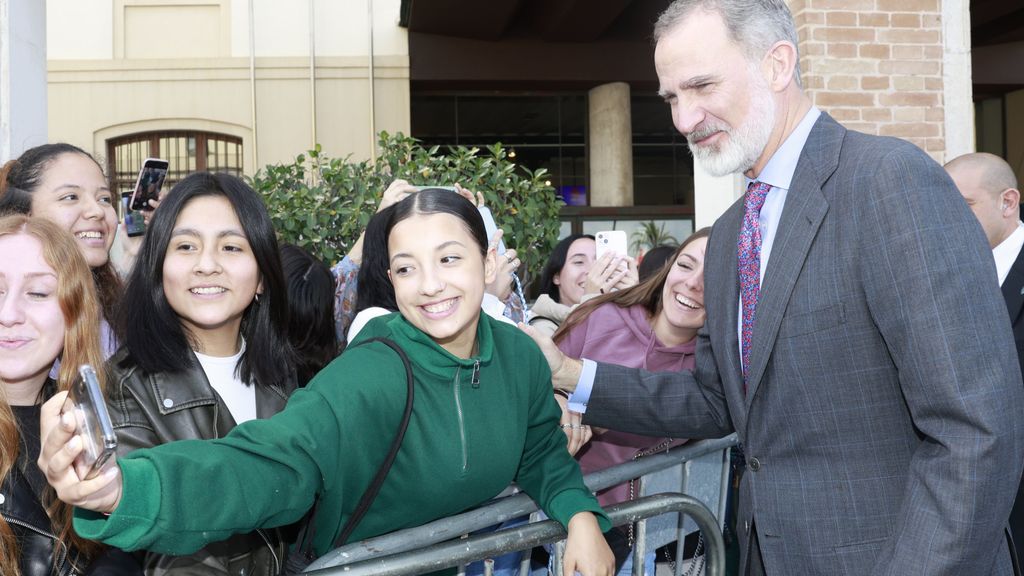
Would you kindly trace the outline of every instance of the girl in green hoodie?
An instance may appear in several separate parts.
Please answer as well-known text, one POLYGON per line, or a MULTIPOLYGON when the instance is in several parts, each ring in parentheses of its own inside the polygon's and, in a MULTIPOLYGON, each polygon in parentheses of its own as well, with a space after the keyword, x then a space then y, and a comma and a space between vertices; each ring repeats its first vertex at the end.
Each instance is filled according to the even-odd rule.
POLYGON ((492 498, 514 480, 548 515, 568 528, 565 567, 568 574, 611 575, 614 560, 601 535, 610 523, 585 485, 558 426, 560 411, 551 394, 550 374, 543 356, 526 334, 479 313, 485 282, 493 281, 497 264, 475 206, 460 196, 444 190, 427 190, 411 196, 375 216, 367 236, 366 265, 374 266, 391 282, 399 312, 371 321, 346 353, 321 372, 274 417, 242 423, 221 440, 175 442, 129 454, 92 481, 80 481, 71 464, 81 447, 72 422, 58 414, 63 398, 59 395, 44 406, 41 466, 62 500, 79 507, 74 524, 79 534, 124 549, 150 549, 172 554, 185 554, 234 533, 294 523, 317 501, 312 544, 317 555, 328 552, 374 475, 399 424, 406 398, 404 366, 394 351, 378 341, 360 345, 358 341, 383 336, 397 343, 409 357, 415 379, 415 403, 405 439, 374 503, 351 536, 353 541, 421 524, 468 509, 492 498))

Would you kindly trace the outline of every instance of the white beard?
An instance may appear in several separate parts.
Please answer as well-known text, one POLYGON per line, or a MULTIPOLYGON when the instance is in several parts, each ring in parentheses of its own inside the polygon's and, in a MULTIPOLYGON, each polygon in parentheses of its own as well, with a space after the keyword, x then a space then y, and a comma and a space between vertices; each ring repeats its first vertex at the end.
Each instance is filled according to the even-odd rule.
POLYGON ((724 176, 729 174, 745 172, 754 166, 766 147, 775 123, 775 107, 767 82, 756 67, 750 69, 751 78, 750 87, 751 92, 749 105, 745 121, 737 129, 716 121, 706 121, 686 136, 692 154, 706 172, 714 176, 724 176), (725 132, 725 143, 717 145, 712 144, 701 146, 694 143, 718 131, 725 132))

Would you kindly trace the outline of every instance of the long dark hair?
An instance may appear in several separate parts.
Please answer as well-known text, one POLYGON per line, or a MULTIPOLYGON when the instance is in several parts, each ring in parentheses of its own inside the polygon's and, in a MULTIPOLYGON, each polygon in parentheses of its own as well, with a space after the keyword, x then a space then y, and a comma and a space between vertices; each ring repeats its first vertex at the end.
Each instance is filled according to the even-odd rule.
POLYGON ((281 259, 288 290, 289 318, 288 336, 297 356, 297 372, 300 385, 304 385, 338 354, 338 346, 334 323, 334 280, 329 267, 302 248, 292 244, 282 244, 281 249, 281 259))
POLYGON ((546 294, 554 301, 560 303, 559 287, 554 281, 565 265, 570 247, 575 241, 584 238, 595 239, 594 235, 586 234, 572 234, 559 242, 552 251, 541 274, 540 283, 539 294, 546 294))
MULTIPOLYGON (((78 154, 93 161, 103 174, 103 167, 85 150, 68 143, 52 143, 36 146, 25 151, 17 158, 9 161, 0 169, 0 197, 4 199, 8 211, 15 212, 24 211, 27 215, 31 210, 31 196, 40 186, 51 163, 64 154, 78 154)), ((104 318, 110 321, 116 316, 123 290, 123 284, 109 259, 105 264, 91 269, 104 318)), ((115 325, 115 334, 119 337, 124 335, 115 325)))
POLYGON ((189 349, 195 347, 195 341, 167 300, 163 287, 163 264, 177 218, 186 205, 196 197, 217 196, 227 199, 233 207, 251 248, 260 273, 263 291, 258 299, 246 307, 239 329, 246 342, 246 350, 239 362, 239 378, 263 386, 282 384, 291 376, 296 357, 288 340, 288 313, 287 292, 274 228, 260 196, 241 180, 231 175, 200 172, 189 175, 173 187, 154 214, 126 286, 124 301, 119 318, 126 335, 125 345, 139 367, 150 373, 182 371, 194 366, 189 349))
MULTIPOLYGON (((586 319, 592 311, 605 303, 610 302, 623 308, 631 307, 638 304, 643 305, 648 314, 652 317, 661 312, 663 287, 673 265, 665 265, 657 273, 636 285, 624 290, 607 293, 590 299, 577 306, 561 325, 557 329, 552 338, 556 343, 561 341, 569 331, 586 319)), ((711 227, 705 227, 696 231, 683 241, 668 261, 674 263, 684 249, 693 242, 699 239, 709 237, 711 227)))
POLYGON ((452 215, 460 220, 477 243, 482 255, 486 254, 488 245, 484 223, 477 208, 470 201, 458 194, 446 189, 428 188, 411 195, 374 215, 368 224, 364 237, 363 262, 359 270, 356 312, 372 307, 379 307, 394 311, 398 309, 393 287, 387 273, 389 268, 388 247, 388 237, 396 224, 414 215, 444 213, 452 215))

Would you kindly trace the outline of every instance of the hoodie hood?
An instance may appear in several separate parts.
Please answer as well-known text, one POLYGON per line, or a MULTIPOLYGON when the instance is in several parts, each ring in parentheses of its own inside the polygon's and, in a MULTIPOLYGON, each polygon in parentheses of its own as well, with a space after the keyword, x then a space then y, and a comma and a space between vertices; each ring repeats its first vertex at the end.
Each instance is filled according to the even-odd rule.
POLYGON ((456 368, 473 368, 477 366, 490 364, 493 354, 494 344, 492 330, 494 321, 485 314, 480 314, 477 330, 477 354, 466 359, 456 357, 438 344, 428 335, 411 324, 400 313, 397 312, 371 319, 348 346, 358 346, 361 341, 375 337, 395 338, 393 334, 400 334, 403 341, 403 348, 416 368, 426 370, 439 376, 449 377, 456 368))

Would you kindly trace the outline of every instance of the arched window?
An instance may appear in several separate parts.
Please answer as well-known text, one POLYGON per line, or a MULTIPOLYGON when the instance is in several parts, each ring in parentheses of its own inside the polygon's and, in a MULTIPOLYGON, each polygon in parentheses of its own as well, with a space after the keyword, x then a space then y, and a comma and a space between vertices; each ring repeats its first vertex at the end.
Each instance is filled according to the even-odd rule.
POLYGON ((223 134, 197 131, 161 131, 138 133, 107 140, 107 151, 108 173, 113 191, 121 192, 132 190, 144 159, 152 157, 169 161, 169 169, 165 183, 165 188, 173 185, 190 173, 198 171, 225 172, 240 177, 243 172, 243 154, 241 138, 223 134))

